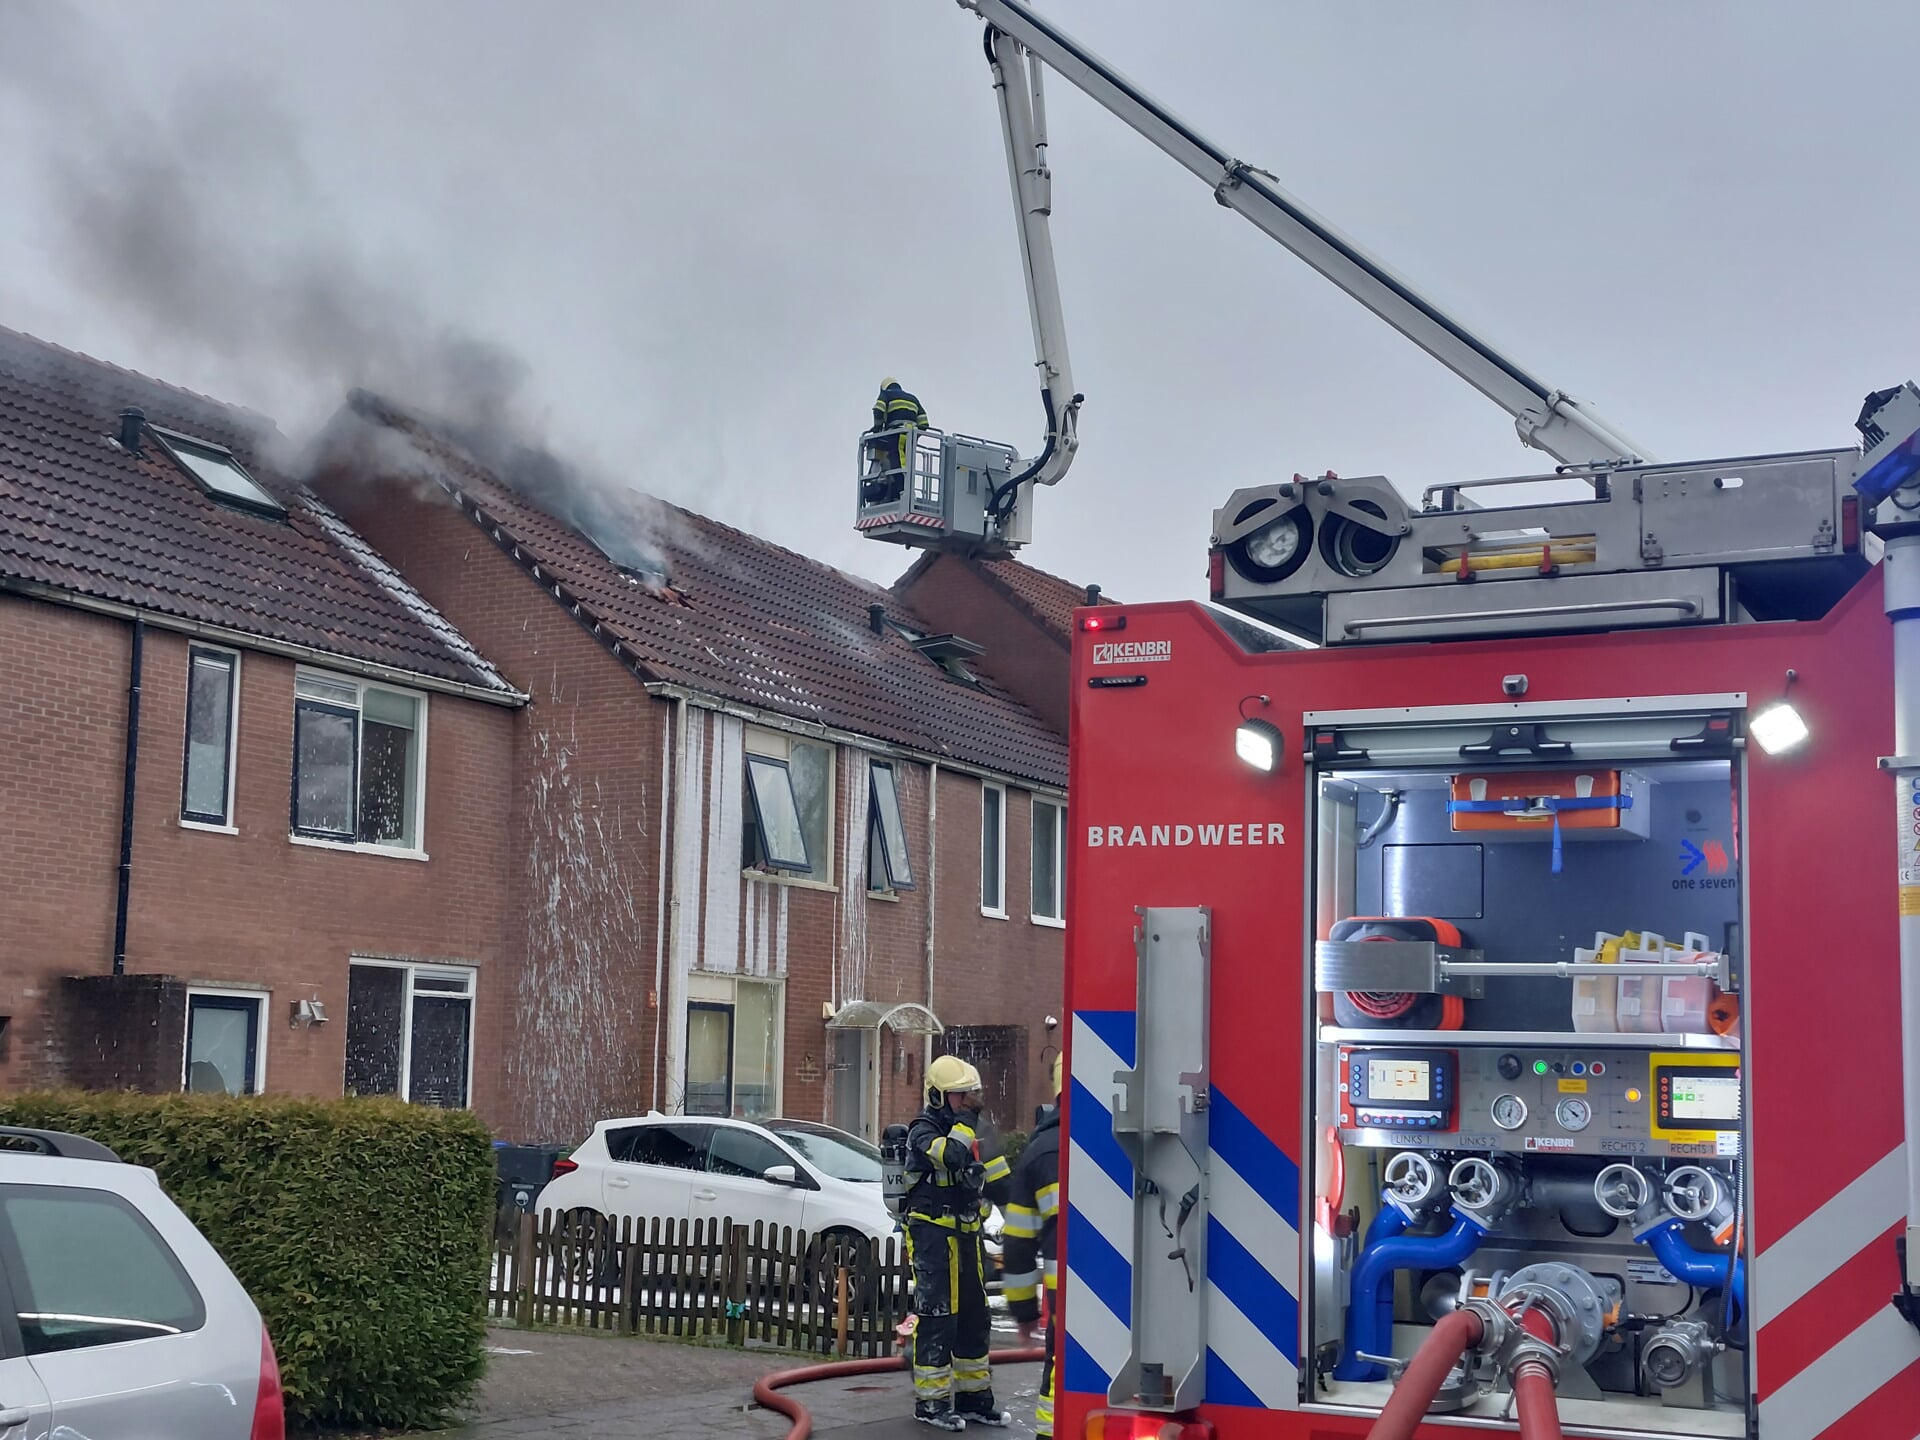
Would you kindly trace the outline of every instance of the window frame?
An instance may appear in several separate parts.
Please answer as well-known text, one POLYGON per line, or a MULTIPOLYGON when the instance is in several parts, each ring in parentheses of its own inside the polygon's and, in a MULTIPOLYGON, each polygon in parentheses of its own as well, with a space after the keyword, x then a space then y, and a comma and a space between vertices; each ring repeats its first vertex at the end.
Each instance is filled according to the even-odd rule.
POLYGON ((897 769, 892 761, 870 760, 868 766, 867 842, 869 847, 868 890, 870 894, 891 894, 915 888, 906 823, 900 800, 897 769), (902 854, 899 858, 905 873, 904 879, 895 874, 893 847, 887 836, 886 817, 888 802, 899 833, 902 854), (873 884, 872 847, 878 841, 882 872, 886 881, 885 887, 876 888, 873 884), (887 777, 887 799, 883 801, 878 777, 883 771, 887 777))
POLYGON ((726 1108, 725 1115, 694 1115, 686 1109, 684 1057, 682 1062, 680 1111, 691 1118, 709 1121, 728 1119, 757 1123, 757 1118, 779 1118, 784 1108, 788 985, 786 976, 735 975, 699 972, 689 978, 688 1029, 683 1038, 683 1058, 690 1044, 692 1011, 697 1008, 727 1010, 729 1017, 729 1051, 726 1108), (767 1111, 764 1117, 735 1116, 734 1111, 738 1099, 740 1043, 740 986, 758 985, 773 991, 771 1026, 775 1044, 767 1111))
POLYGON ((1006 883, 1006 824, 1007 790, 1005 785, 993 781, 981 780, 980 888, 980 911, 983 916, 1003 920, 1008 918, 1006 883), (990 793, 997 795, 997 874, 996 905, 989 905, 986 892, 987 870, 987 808, 986 796, 990 793))
POLYGON ((428 765, 429 696, 425 691, 304 666, 296 669, 293 703, 293 743, 290 764, 289 842, 298 845, 425 861, 429 858, 425 845, 425 831, 428 765), (407 800, 413 820, 413 844, 359 841, 365 733, 365 704, 368 691, 377 691, 411 700, 416 707, 413 733, 415 773, 407 800), (350 717, 353 725, 352 783, 353 833, 300 828, 299 822, 300 774, 300 713, 308 709, 350 717), (354 704, 298 693, 301 679, 354 689, 354 704))
POLYGON ((192 1053, 193 1015, 196 1000, 216 1002, 208 1008, 235 1009, 241 1003, 251 1004, 256 1013, 250 1081, 252 1087, 241 1092, 244 1096, 264 1094, 266 1090, 268 1035, 268 1006, 271 996, 269 991, 242 988, 189 984, 186 1001, 186 1021, 183 1037, 181 1091, 186 1092, 192 1053))
POLYGON ((1065 928, 1064 881, 1066 806, 1064 801, 1033 793, 1030 797, 1030 873, 1029 916, 1031 923, 1048 928, 1065 928), (1035 876, 1033 858, 1038 855, 1037 820, 1042 807, 1054 812, 1054 826, 1052 850, 1052 878, 1055 913, 1043 914, 1037 907, 1033 893, 1035 876))
POLYGON ((181 796, 178 820, 182 828, 234 835, 238 834, 235 818, 235 805, 240 697, 241 653, 237 650, 192 641, 189 645, 185 711, 183 715, 181 796), (192 761, 192 695, 196 664, 201 656, 224 663, 228 672, 229 698, 224 767, 223 813, 217 817, 188 810, 188 790, 192 761))
POLYGON ((748 763, 754 758, 785 764, 810 869, 772 866, 766 859, 764 842, 758 846, 759 862, 747 859, 743 834, 742 875, 757 881, 838 891, 835 867, 840 854, 839 813, 840 746, 833 742, 744 723, 742 727, 741 782, 747 793, 743 805, 754 808, 743 811, 743 827, 749 823, 763 834, 748 763), (825 757, 823 800, 825 809, 817 837, 808 832, 807 819, 793 775, 793 754, 796 746, 819 750, 825 757), (814 856, 816 838, 824 854, 814 856))
POLYGON ((810 857, 804 823, 788 760, 745 750, 743 757, 747 793, 753 816, 761 865, 765 869, 813 878, 815 868, 810 857), (777 773, 786 799, 792 808, 794 831, 799 841, 801 851, 797 860, 776 856, 769 840, 769 831, 766 821, 766 804, 761 791, 761 770, 777 773))
POLYGON ((251 474, 230 449, 215 442, 174 431, 148 423, 145 429, 157 439, 178 468, 214 503, 265 518, 285 520, 286 508, 269 489, 251 474), (189 454, 232 471, 263 499, 214 487, 187 459, 189 454))
MULTIPOLYGON (((400 1053, 398 1059, 398 1087, 394 1097, 412 1105, 412 1041, 417 975, 422 974, 465 981, 464 991, 427 989, 428 997, 463 998, 467 1001, 467 1034, 465 1074, 463 1082, 465 1101, 461 1106, 444 1108, 472 1110, 479 971, 477 966, 443 962, 425 962, 355 954, 349 959, 347 1025, 351 1023, 351 971, 356 967, 396 969, 406 972, 402 989, 402 1021, 400 1053)), ((342 1094, 348 1093, 346 1081, 347 1058, 343 1053, 342 1094)))

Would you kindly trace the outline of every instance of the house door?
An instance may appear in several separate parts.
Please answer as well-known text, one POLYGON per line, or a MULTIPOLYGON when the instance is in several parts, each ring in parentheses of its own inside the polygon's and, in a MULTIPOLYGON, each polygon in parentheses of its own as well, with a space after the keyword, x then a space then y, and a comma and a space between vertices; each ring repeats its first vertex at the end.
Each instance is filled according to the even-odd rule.
POLYGON ((734 1008, 729 1005, 696 1003, 689 1005, 685 1109, 688 1115, 729 1116, 733 1113, 732 1090, 734 1031, 734 1008))
POLYGON ((875 1142, 870 1117, 870 1096, 873 1079, 874 1032, 866 1028, 833 1029, 830 1068, 832 1075, 832 1124, 836 1127, 875 1142))

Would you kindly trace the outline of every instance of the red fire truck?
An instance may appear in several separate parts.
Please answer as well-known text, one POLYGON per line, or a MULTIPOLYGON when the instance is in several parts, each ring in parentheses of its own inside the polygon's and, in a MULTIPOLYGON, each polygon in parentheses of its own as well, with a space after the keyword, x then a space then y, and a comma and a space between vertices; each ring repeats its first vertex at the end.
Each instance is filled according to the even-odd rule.
POLYGON ((1460 325, 1252 167, 1206 139, 1020 0, 959 0, 984 18, 1019 220, 1048 432, 1037 459, 972 437, 927 435, 863 474, 858 525, 874 539, 1001 554, 1026 540, 1032 485, 1057 482, 1074 454, 1078 422, 1047 229, 1051 203, 1041 72, 1054 69, 1148 138, 1238 211, 1508 411, 1522 440, 1560 462, 1554 473, 1433 487, 1413 505, 1386 478, 1295 477, 1237 491, 1214 513, 1210 604, 1105 605, 1076 612, 1072 689, 1061 1375, 1057 1433, 1095 1440, 1390 1440, 1468 1429, 1768 1440, 1915 1440, 1920 1424, 1920 1062, 1920 391, 1909 385, 1867 396, 1856 445, 1669 465, 1460 325))

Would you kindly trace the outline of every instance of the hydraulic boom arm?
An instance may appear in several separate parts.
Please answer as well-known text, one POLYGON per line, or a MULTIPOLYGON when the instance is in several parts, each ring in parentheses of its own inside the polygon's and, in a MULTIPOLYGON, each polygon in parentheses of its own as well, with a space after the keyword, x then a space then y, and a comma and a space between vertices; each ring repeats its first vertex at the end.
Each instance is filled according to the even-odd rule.
MULTIPOLYGON (((1065 432, 1071 456, 1072 419, 1059 402, 1071 388, 1045 220, 1051 183, 1045 164, 1044 115, 1018 85, 1015 45, 1027 55, 1033 101, 1039 101, 1039 64, 1053 68, 1207 184, 1221 205, 1236 210, 1508 412, 1523 442, 1546 452, 1564 464, 1586 466, 1654 458, 1583 404, 1548 385, 1422 298, 1411 286, 1280 189, 1270 174, 1245 163, 1206 139, 1084 47, 1018 0, 957 0, 987 21, 1021 220, 1022 243, 1042 374, 1054 427, 1065 432)), ((1064 459, 1050 475, 1036 473, 1031 478, 1050 484, 1065 468, 1064 459)), ((1052 463, 1043 454, 1040 473, 1052 463)))

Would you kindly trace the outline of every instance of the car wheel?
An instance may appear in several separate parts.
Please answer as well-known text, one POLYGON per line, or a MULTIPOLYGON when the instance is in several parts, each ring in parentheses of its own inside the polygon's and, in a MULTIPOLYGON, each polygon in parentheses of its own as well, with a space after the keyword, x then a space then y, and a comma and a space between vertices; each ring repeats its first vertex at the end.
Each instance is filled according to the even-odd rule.
POLYGON ((837 1305, 839 1271, 843 1266, 848 1270, 849 1306, 854 1303, 858 1287, 861 1238, 852 1231, 827 1231, 809 1243, 804 1271, 810 1299, 816 1304, 831 1310, 837 1305))
POLYGON ((619 1267, 614 1225, 610 1218, 591 1210, 581 1209, 567 1212, 560 1217, 553 1236, 556 1273, 562 1280, 581 1285, 597 1285, 617 1281, 619 1267))

